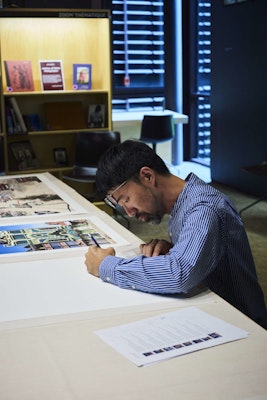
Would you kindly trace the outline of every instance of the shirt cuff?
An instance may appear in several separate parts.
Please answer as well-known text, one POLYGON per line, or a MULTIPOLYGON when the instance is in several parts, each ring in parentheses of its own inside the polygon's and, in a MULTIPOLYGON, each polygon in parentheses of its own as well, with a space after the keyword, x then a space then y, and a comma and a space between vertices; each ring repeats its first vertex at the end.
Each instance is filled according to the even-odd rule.
POLYGON ((105 282, 116 284, 115 279, 115 269, 116 267, 123 258, 112 256, 108 256, 104 258, 99 267, 99 275, 101 279, 105 282))

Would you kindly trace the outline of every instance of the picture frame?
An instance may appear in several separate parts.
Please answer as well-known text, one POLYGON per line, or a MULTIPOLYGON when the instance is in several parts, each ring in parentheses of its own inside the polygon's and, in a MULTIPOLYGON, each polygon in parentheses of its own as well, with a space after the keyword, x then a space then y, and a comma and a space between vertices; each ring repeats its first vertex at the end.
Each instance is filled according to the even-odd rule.
POLYGON ((92 87, 92 64, 73 64, 73 90, 90 90, 92 87))
POLYGON ((88 121, 87 121, 89 129, 90 128, 104 128, 105 126, 105 104, 90 104, 88 110, 88 121))
POLYGON ((30 141, 20 141, 16 142, 9 143, 10 149, 17 164, 18 169, 21 170, 25 170, 34 169, 39 167, 39 163, 37 159, 30 141))
POLYGON ((58 147, 53 149, 55 164, 59 167, 66 166, 68 165, 68 161, 66 149, 62 147, 58 147))

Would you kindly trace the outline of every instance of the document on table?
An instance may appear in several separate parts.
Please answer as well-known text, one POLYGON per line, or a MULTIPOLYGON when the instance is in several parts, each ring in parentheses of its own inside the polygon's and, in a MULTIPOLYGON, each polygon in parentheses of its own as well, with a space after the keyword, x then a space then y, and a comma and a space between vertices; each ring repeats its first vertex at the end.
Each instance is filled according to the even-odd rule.
POLYGON ((245 338, 249 335, 247 332, 224 321, 210 315, 195 307, 191 307, 172 312, 126 324, 106 329, 96 331, 97 335, 108 344, 131 361, 138 366, 143 366, 214 346, 245 338))

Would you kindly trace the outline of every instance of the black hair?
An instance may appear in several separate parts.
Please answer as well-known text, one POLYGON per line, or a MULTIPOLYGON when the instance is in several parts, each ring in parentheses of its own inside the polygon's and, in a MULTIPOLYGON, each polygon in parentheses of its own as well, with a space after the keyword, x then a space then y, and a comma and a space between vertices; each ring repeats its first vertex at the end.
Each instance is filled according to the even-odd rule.
POLYGON ((98 166, 96 176, 96 185, 98 194, 103 196, 110 190, 115 188, 125 181, 131 179, 139 182, 139 172, 141 168, 145 166, 149 167, 159 174, 164 175, 171 174, 163 160, 155 153, 153 149, 141 141, 135 140, 127 140, 108 149, 101 157, 98 166))

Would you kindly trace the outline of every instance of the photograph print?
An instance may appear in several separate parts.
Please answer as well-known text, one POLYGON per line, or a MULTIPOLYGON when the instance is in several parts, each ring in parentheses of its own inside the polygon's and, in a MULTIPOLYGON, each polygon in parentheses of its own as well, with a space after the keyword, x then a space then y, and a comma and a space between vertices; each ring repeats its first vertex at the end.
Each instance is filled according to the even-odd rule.
POLYGON ((96 105, 91 105, 89 106, 88 115, 88 127, 91 128, 104 128, 105 124, 105 105, 103 104, 94 104, 96 105))

